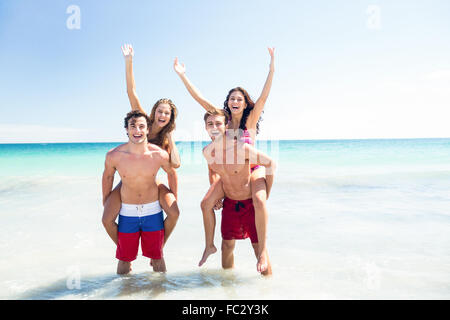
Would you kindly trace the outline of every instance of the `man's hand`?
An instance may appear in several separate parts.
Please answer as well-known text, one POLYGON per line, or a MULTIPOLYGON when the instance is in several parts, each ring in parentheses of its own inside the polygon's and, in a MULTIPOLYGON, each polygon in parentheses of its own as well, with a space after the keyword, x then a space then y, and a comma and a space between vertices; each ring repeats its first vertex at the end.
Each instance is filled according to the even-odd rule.
POLYGON ((213 209, 216 210, 221 210, 219 209, 223 208, 223 199, 221 199, 214 205, 213 209))

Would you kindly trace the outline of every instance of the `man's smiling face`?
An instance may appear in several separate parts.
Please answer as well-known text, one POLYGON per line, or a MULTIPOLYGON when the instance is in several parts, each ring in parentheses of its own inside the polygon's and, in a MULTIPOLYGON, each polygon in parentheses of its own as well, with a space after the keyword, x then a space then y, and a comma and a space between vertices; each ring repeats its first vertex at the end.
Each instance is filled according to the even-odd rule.
POLYGON ((206 119, 205 124, 205 126, 208 133, 211 139, 213 140, 216 138, 224 135, 226 129, 225 118, 224 116, 216 115, 211 115, 206 119))
POLYGON ((146 119, 143 117, 137 117, 135 118, 131 118, 128 122, 127 132, 129 139, 130 143, 138 144, 147 142, 148 128, 146 119))

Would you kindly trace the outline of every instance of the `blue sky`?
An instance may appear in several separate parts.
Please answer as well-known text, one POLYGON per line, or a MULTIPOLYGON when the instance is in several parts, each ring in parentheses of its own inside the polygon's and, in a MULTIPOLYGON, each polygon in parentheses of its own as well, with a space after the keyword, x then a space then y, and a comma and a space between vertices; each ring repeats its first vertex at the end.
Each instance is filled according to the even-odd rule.
POLYGON ((260 95, 267 74, 269 62, 268 45, 276 48, 276 69, 272 89, 263 117, 260 139, 328 139, 450 137, 450 40, 450 1, 443 0, 299 1, 213 1, 207 0, 175 1, 1 0, 0 8, 0 143, 21 142, 126 141, 122 123, 129 106, 125 88, 124 63, 120 48, 123 43, 131 43, 135 49, 134 68, 138 95, 146 110, 150 110, 156 100, 162 97, 172 98, 179 110, 175 139, 180 140, 207 140, 202 121, 203 110, 190 96, 171 67, 176 56, 186 64, 188 77, 210 101, 221 107, 229 89, 239 85, 247 89, 255 100, 260 95), (65 12, 71 4, 80 8, 80 29, 68 29, 66 23, 71 14, 65 12))

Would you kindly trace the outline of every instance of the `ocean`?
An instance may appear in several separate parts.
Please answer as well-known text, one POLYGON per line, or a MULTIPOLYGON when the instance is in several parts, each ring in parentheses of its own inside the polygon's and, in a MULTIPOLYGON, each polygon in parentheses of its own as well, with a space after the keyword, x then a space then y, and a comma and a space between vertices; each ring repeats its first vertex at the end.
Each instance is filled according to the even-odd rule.
MULTIPOLYGON (((209 257, 204 267, 197 266, 204 248, 204 238, 200 202, 209 187, 206 162, 201 155, 202 142, 177 142, 183 164, 178 170, 180 219, 164 250, 167 274, 153 273, 148 259, 140 255, 134 263, 132 273, 123 277, 116 274, 115 246, 102 226, 101 179, 106 152, 120 143, 4 144, 0 144, 0 216, 3 222, 0 237, 0 299, 225 299, 450 299, 450 139, 381 139, 374 140, 259 141, 257 147, 272 156, 279 163, 269 201, 268 252, 273 268, 273 276, 266 278, 256 272, 256 260, 249 240, 237 241, 235 253, 235 269, 222 271, 219 252, 209 257)), ((216 246, 220 248, 220 213, 217 211, 216 246)), ((160 171, 159 177, 167 184, 164 172, 160 171)))

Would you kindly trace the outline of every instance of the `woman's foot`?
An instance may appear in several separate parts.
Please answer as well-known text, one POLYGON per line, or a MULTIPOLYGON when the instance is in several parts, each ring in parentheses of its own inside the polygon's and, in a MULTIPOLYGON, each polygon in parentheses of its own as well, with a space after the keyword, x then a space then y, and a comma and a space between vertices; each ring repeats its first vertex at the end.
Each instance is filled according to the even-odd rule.
POLYGON ((199 263, 199 267, 203 265, 206 261, 209 256, 210 255, 216 253, 217 251, 216 247, 213 244, 212 246, 206 247, 203 253, 203 255, 199 263))
POLYGON ((257 271, 261 273, 263 275, 271 275, 272 273, 271 267, 266 250, 263 250, 260 254, 258 258, 257 265, 257 271))

